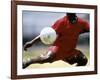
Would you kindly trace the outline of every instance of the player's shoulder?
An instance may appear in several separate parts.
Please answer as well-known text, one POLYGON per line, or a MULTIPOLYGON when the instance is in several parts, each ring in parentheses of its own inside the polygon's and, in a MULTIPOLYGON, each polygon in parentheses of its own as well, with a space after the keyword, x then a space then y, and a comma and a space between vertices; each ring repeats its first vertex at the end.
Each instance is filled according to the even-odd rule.
POLYGON ((87 23, 87 21, 83 19, 78 17, 78 22, 79 24, 83 24, 87 23))
POLYGON ((56 23, 55 21, 52 27, 53 28, 55 28, 60 27, 64 25, 64 17, 61 17, 63 18, 59 18, 57 21, 56 19, 56 23))
POLYGON ((58 23, 64 23, 65 20, 65 16, 57 20, 58 23))

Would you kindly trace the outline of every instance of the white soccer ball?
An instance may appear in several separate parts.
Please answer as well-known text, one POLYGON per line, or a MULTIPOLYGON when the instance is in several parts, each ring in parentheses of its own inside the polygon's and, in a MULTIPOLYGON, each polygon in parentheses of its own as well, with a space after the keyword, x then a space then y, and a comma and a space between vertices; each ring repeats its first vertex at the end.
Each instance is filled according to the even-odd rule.
POLYGON ((45 27, 45 29, 44 27, 40 33, 40 38, 43 43, 49 45, 49 44, 53 44, 57 37, 56 33, 54 29, 50 27, 45 27))

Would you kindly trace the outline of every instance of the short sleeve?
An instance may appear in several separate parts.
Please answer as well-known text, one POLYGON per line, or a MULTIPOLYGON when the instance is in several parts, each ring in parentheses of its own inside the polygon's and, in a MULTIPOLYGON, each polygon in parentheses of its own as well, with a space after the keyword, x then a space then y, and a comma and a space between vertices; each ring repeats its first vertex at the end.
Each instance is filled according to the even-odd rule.
POLYGON ((59 20, 55 22, 52 26, 52 27, 56 32, 57 34, 61 33, 62 27, 63 25, 61 21, 59 20))
POLYGON ((80 24, 81 28, 81 32, 79 33, 82 33, 89 32, 90 28, 89 23, 85 21, 81 20, 80 24))
POLYGON ((84 31, 89 32, 90 29, 89 24, 89 23, 85 21, 84 24, 84 31))

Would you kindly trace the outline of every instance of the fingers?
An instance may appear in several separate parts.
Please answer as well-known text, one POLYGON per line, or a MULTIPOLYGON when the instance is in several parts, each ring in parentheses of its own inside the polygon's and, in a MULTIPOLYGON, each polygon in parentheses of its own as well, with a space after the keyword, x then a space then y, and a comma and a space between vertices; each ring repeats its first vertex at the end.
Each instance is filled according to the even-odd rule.
POLYGON ((27 51, 27 48, 24 48, 24 51, 27 51))
POLYGON ((24 50, 27 51, 26 45, 24 45, 24 50))
POLYGON ((25 51, 27 51, 27 47, 26 49, 27 46, 27 43, 25 43, 24 48, 25 51))
POLYGON ((27 48, 32 46, 31 42, 27 42, 24 46, 24 50, 27 51, 27 48))

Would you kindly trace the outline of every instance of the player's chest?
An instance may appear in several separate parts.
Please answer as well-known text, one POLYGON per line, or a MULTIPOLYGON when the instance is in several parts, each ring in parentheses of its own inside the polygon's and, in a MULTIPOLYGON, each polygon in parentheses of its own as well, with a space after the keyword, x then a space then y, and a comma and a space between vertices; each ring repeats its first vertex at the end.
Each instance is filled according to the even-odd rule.
POLYGON ((63 26, 62 34, 65 35, 74 36, 78 36, 80 32, 80 26, 77 24, 68 24, 63 26))

